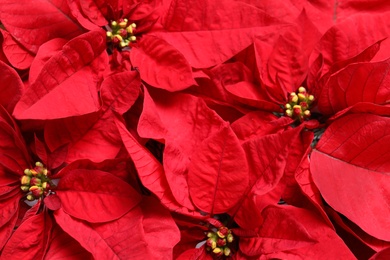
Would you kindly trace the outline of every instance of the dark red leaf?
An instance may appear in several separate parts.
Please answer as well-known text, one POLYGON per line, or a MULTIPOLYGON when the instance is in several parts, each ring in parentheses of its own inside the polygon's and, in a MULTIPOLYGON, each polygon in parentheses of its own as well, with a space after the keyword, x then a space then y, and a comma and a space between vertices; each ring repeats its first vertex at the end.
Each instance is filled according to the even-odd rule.
POLYGON ((1 258, 8 258, 12 259, 16 256, 25 259, 42 259, 46 249, 52 223, 51 219, 45 211, 31 217, 25 221, 23 223, 13 234, 5 246, 2 253, 1 258))
POLYGON ((14 67, 22 70, 24 69, 28 69, 33 61, 34 57, 27 49, 22 46, 6 31, 0 29, 0 31, 3 37, 2 48, 3 51, 7 59, 14 67))
POLYGON ((241 146, 237 137, 231 129, 229 125, 225 125, 217 132, 213 133, 201 143, 194 151, 189 165, 188 176, 188 183, 190 195, 193 202, 199 209, 212 215, 224 213, 238 202, 248 186, 248 166, 244 151, 241 146))
POLYGON ((31 84, 15 107, 14 116, 19 119, 53 119, 81 115, 91 113, 97 111, 99 106, 97 91, 98 78, 100 66, 104 65, 107 58, 107 54, 102 52, 105 50, 105 36, 103 31, 92 31, 76 38, 68 42, 59 53, 48 60, 42 69, 35 82, 31 84))
POLYGON ((61 38, 70 39, 77 36, 83 32, 70 14, 70 10, 66 2, 59 0, 39 0, 32 2, 28 0, 23 0, 16 2, 9 0, 2 0, 0 6, 0 19, 5 27, 12 35, 16 40, 33 53, 36 53, 39 47, 47 41, 56 38, 61 38))
POLYGON ((128 184, 110 173, 97 170, 73 170, 61 178, 56 193, 61 200, 61 204, 64 211, 74 217, 94 223, 111 221, 119 218, 125 214, 140 202, 141 196, 128 184))
POLYGON ((142 80, 155 87, 164 89, 170 91, 177 91, 185 89, 193 85, 197 85, 193 77, 191 68, 184 56, 168 43, 164 40, 154 36, 145 35, 131 51, 130 56, 133 66, 138 68, 140 72, 142 80))
POLYGON ((0 98, 0 104, 6 109, 9 114, 13 114, 12 113, 16 104, 22 96, 24 90, 24 86, 22 81, 16 71, 6 64, 0 61, 0 72, 1 70, 0 79, 0 89, 1 93, 0 98))
POLYGON ((314 181, 327 203, 333 208, 344 215, 369 234, 379 239, 390 241, 389 231, 390 223, 387 217, 390 213, 390 209, 385 206, 390 196, 389 192, 390 152, 388 144, 389 140, 389 129, 390 119, 370 114, 352 114, 338 119, 330 125, 311 154, 311 170, 314 181))
POLYGON ((275 32, 276 28, 268 25, 274 24, 276 20, 263 11, 259 9, 241 2, 228 0, 216 2, 209 0, 193 1, 195 0, 174 0, 171 4, 166 16, 163 19, 163 26, 166 31, 156 33, 152 33, 163 39, 179 50, 186 58, 191 66, 197 68, 205 68, 213 66, 223 62, 227 60, 247 47, 252 43, 254 35, 266 34, 271 32, 275 32), (213 11, 205 15, 206 10, 213 11))
POLYGON ((326 85, 323 87, 321 92, 317 98, 318 102, 318 109, 325 115, 332 115, 341 110, 360 102, 369 102, 377 104, 387 104, 390 100, 390 96, 388 92, 388 86, 390 83, 390 75, 389 71, 390 65, 390 59, 384 61, 375 63, 360 63, 352 64, 332 75, 326 85))
POLYGON ((111 76, 106 78, 102 83, 101 90, 101 97, 103 102, 102 107, 103 110, 111 109, 116 112, 120 114, 124 114, 134 103, 138 97, 140 90, 141 82, 140 77, 138 72, 134 71, 127 71, 125 72, 117 73, 111 76))

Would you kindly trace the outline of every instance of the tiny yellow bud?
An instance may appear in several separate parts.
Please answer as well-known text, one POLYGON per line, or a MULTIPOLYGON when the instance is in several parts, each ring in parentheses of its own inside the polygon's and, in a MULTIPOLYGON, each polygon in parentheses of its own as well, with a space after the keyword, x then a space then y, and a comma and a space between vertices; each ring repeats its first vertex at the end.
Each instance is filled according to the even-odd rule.
MULTIPOLYGON (((297 103, 299 98, 298 97, 297 95, 294 95, 291 100, 292 102, 297 103)), ((295 94, 295 93, 294 92, 294 94, 295 94)))
POLYGON ((130 26, 134 28, 136 28, 136 24, 134 23, 133 22, 130 26))
POLYGON ((301 93, 305 93, 306 91, 306 89, 305 88, 301 86, 300 88, 299 86, 298 92, 301 93))
POLYGON ((32 174, 30 170, 31 169, 25 169, 24 172, 25 175, 31 176, 32 174))
POLYGON ((304 94, 300 93, 297 95, 299 100, 300 101, 306 100, 304 99, 306 98, 304 94))
POLYGON ((292 110, 291 109, 287 109, 285 112, 287 116, 292 117, 292 110))
POLYGON ((28 201, 32 201, 36 199, 35 198, 33 195, 29 194, 29 196, 28 194, 26 198, 28 201))
POLYGON ((131 36, 130 39, 130 41, 134 41, 132 42, 136 41, 136 36, 131 36))
POLYGON ((308 98, 309 101, 314 101, 314 96, 313 95, 309 95, 308 98))
POLYGON ((287 103, 285 106, 286 109, 291 109, 291 105, 287 103))
POLYGON ((37 162, 34 164, 38 167, 43 167, 43 164, 41 162, 37 162))
POLYGON ((112 38, 113 35, 111 31, 107 31, 106 34, 107 37, 112 38))
POLYGON ((125 21, 121 22, 120 21, 119 26, 122 28, 126 28, 127 22, 125 21))
POLYGON ((32 170, 31 168, 30 173, 34 176, 38 175, 38 172, 33 169, 32 170))
POLYGON ((29 186, 21 186, 21 190, 24 192, 30 191, 29 190, 29 186))
POLYGON ((222 252, 221 248, 217 247, 213 249, 213 253, 218 254, 222 252))
POLYGON ((114 28, 115 27, 117 26, 117 22, 116 21, 112 21, 111 24, 114 28))
POLYGON ((126 42, 122 41, 121 40, 120 45, 122 48, 123 48, 127 46, 128 44, 126 42))
POLYGON ((133 27, 132 26, 128 26, 126 29, 126 31, 130 34, 134 33, 133 32, 133 27))
POLYGON ((116 37, 119 41, 123 41, 123 39, 120 35, 116 35, 113 37, 116 37))
POLYGON ((230 248, 226 247, 224 249, 224 254, 225 256, 229 256, 231 252, 230 248))
POLYGON ((233 242, 234 238, 232 234, 230 232, 227 236, 227 242, 229 243, 233 242))
POLYGON ((304 113, 304 114, 306 117, 310 117, 311 113, 309 110, 305 110, 304 113))
POLYGON ((31 178, 29 176, 25 175, 21 178, 21 184, 24 185, 29 185, 30 183, 31 178))
POLYGON ((48 174, 48 170, 46 168, 43 170, 43 174, 46 175, 48 174))

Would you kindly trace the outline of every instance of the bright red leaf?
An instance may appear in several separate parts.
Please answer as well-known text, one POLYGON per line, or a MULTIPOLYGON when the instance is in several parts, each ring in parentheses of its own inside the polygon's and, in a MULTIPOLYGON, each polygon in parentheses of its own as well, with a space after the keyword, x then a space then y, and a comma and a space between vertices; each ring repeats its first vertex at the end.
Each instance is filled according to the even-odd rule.
POLYGON ((184 56, 168 43, 164 40, 154 36, 145 35, 134 48, 130 51, 130 58, 133 66, 139 69, 142 80, 155 87, 164 89, 170 91, 177 91, 182 90, 196 84, 195 80, 193 78, 191 68, 184 56))
POLYGON ((189 191, 193 202, 199 209, 212 215, 223 213, 234 206, 240 200, 248 185, 248 166, 244 151, 237 137, 231 129, 229 125, 225 125, 217 132, 213 133, 196 148, 191 158, 188 173, 188 181, 189 191))
POLYGON ((34 58, 34 56, 26 49, 22 46, 11 36, 9 32, 0 29, 0 31, 3 37, 2 48, 3 51, 7 59, 14 67, 22 70, 25 69, 29 68, 34 58))
POLYGON ((22 81, 18 75, 16 71, 6 64, 0 60, 0 68, 1 72, 0 77, 0 90, 2 94, 0 96, 0 104, 6 109, 9 114, 12 114, 14 108, 16 104, 19 100, 23 93, 24 87, 22 81))
POLYGON ((21 0, 17 2, 10 0, 0 0, 0 20, 5 27, 17 41, 33 53, 36 53, 39 47, 47 41, 56 38, 61 38, 70 39, 77 36, 83 32, 82 28, 76 23, 70 13, 68 5, 63 0, 37 0, 33 2, 28 0, 21 0))
POLYGON ((311 155, 311 170, 314 182, 318 187, 324 199, 332 208, 341 213, 369 234, 377 238, 389 241, 390 222, 388 217, 390 210, 386 205, 390 194, 389 180, 390 164, 390 152, 388 144, 390 134, 389 129, 390 119, 370 114, 352 114, 338 119, 328 127, 311 155))
POLYGON ((141 199, 140 195, 127 183, 109 173, 97 170, 73 170, 61 178, 56 193, 61 198, 61 205, 64 211, 74 217, 94 223, 111 221, 119 218, 125 214, 139 203, 141 199))
POLYGON ((14 116, 19 119, 53 119, 81 115, 97 111, 99 106, 97 91, 99 68, 107 57, 103 52, 105 49, 105 36, 102 31, 93 31, 82 35, 68 42, 59 53, 50 58, 41 71, 36 80, 29 86, 20 100, 15 107, 14 116))

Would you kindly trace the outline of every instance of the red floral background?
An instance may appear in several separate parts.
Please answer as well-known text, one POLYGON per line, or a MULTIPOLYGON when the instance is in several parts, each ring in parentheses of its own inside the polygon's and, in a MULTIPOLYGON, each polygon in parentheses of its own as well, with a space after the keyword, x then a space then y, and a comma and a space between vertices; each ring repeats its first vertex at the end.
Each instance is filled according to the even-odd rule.
POLYGON ((265 1, 243 0, 18 0, 0 0, 0 259, 250 259, 390 259, 390 38, 390 3, 386 0, 283 0, 265 1))

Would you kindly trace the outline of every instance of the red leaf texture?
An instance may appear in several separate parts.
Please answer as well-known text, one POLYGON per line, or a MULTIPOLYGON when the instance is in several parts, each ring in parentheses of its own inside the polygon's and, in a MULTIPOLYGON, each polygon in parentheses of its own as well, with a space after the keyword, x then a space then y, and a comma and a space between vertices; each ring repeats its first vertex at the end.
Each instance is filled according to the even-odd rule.
POLYGON ((78 259, 93 260, 92 255, 82 247, 79 243, 60 228, 56 224, 51 231, 49 246, 45 254, 44 258, 45 260, 62 259, 78 259))
POLYGON ((193 202, 199 209, 212 215, 223 213, 232 207, 240 200, 248 185, 248 166, 244 151, 237 137, 231 129, 229 125, 225 125, 222 129, 214 133, 206 139, 197 147, 192 156, 188 172, 188 183, 190 195, 193 202))
POLYGON ((202 99, 186 94, 174 94, 160 91, 155 93, 152 97, 146 91, 144 101, 144 109, 140 117, 138 128, 140 136, 149 138, 165 140, 164 157, 164 169, 169 186, 176 200, 182 205, 191 210, 195 210, 193 204, 189 197, 187 178, 190 160, 195 148, 199 146, 201 142, 213 133, 220 130, 224 122, 215 112, 208 108, 202 99))
POLYGON ((17 119, 53 119, 81 115, 97 111, 99 106, 97 91, 99 64, 106 55, 103 51, 105 50, 105 35, 100 31, 92 31, 76 38, 70 41, 64 46, 60 52, 49 59, 34 82, 27 89, 15 108, 14 114, 17 119))
POLYGON ((312 212, 307 210, 290 206, 270 206, 263 211, 263 216, 265 220, 258 232, 258 237, 250 238, 241 237, 239 245, 242 252, 249 256, 266 256, 266 259, 300 259, 304 258, 317 259, 334 259, 335 257, 345 259, 356 259, 341 239, 337 236, 336 232, 323 221, 319 216, 312 212))
POLYGON ((177 202, 174 197, 167 181, 163 167, 151 153, 142 145, 134 137, 126 128, 126 126, 118 118, 115 122, 117 126, 124 144, 137 170, 139 176, 143 185, 154 193, 159 198, 161 203, 173 212, 179 212, 186 215, 195 215, 199 217, 200 215, 195 213, 194 211, 190 211, 177 202))
POLYGON ((36 53, 40 45, 51 39, 60 38, 70 39, 77 36, 82 33, 82 28, 78 26, 78 25, 70 14, 69 8, 65 1, 59 0, 38 0, 33 2, 28 0, 23 0, 16 2, 9 0, 2 0, 0 3, 0 19, 6 28, 16 40, 33 53, 36 53))
MULTIPOLYGON (((364 49, 378 41, 388 37, 390 30, 390 26, 387 21, 389 20, 390 12, 386 12, 382 14, 377 14, 363 13, 352 16, 337 24, 328 30, 323 36, 317 45, 311 56, 310 64, 317 59, 319 55, 323 55, 324 62, 322 75, 328 72, 331 66, 336 62, 348 59, 363 51, 364 49)), ((386 58, 388 56, 388 47, 383 49, 383 53, 387 53, 386 58)))
POLYGON ((140 202, 141 196, 127 183, 109 173, 97 170, 73 170, 60 179, 56 193, 60 197, 63 210, 71 216, 88 221, 93 223, 111 221, 119 218, 125 214, 140 202))
POLYGON ((2 253, 1 257, 5 259, 15 259, 16 256, 19 259, 42 259, 46 249, 51 227, 52 226, 52 222, 49 216, 45 211, 31 217, 22 223, 18 228, 13 234, 10 239, 5 246, 2 253))
POLYGON ((169 214, 162 207, 152 200, 152 202, 141 202, 142 208, 135 207, 118 220, 110 222, 90 224, 72 217, 64 213, 61 209, 55 212, 55 217, 59 226, 74 238, 87 250, 93 255, 94 259, 102 260, 107 259, 133 259, 137 260, 150 259, 172 259, 172 249, 179 239, 179 234, 178 230, 169 214))
POLYGON ((18 75, 16 71, 6 64, 0 61, 0 72, 1 70, 0 79, 0 92, 2 93, 0 96, 0 104, 6 109, 9 114, 12 114, 14 108, 16 104, 19 100, 22 95, 24 87, 22 81, 18 75))
POLYGON ((9 32, 0 29, 0 31, 3 37, 2 48, 3 51, 7 59, 14 67, 22 70, 25 69, 29 68, 34 58, 34 56, 27 50, 17 42, 15 40, 10 34, 9 32))
POLYGON ((326 84, 317 98, 318 100, 318 109, 325 115, 332 115, 341 110, 360 102, 369 102, 377 104, 385 104, 390 102, 390 94, 388 90, 390 83, 390 59, 381 62, 371 63, 359 63, 351 64, 331 76, 326 84))
POLYGON ((13 196, 11 198, 5 199, 1 196, 0 205, 1 209, 0 214, 0 251, 6 243, 13 231, 17 220, 18 218, 19 202, 20 196, 17 197, 13 196))
POLYGON ((192 67, 201 68, 211 67, 227 60, 250 45, 253 41, 254 35, 258 34, 262 35, 275 32, 276 27, 267 27, 275 23, 277 19, 274 19, 260 9, 241 2, 226 0, 217 2, 210 0, 203 0, 199 1, 191 0, 173 0, 166 15, 163 19, 163 26, 166 31, 153 34, 165 40, 180 51, 186 58, 192 67))
POLYGON ((324 199, 331 207, 345 216, 370 235, 383 240, 390 241, 390 222, 388 217, 390 213, 390 208, 386 206, 390 195, 389 177, 390 168, 389 131, 390 119, 370 114, 353 114, 338 119, 328 127, 311 155, 311 170, 314 182, 318 187, 324 199))
POLYGON ((133 66, 138 68, 140 72, 142 80, 155 87, 164 89, 170 91, 177 91, 185 89, 193 85, 197 85, 192 75, 192 69, 183 55, 168 43, 164 40, 154 36, 144 35, 135 48, 133 48, 130 53, 130 58, 133 66))
POLYGON ((116 112, 120 114, 124 114, 134 103, 138 97, 140 89, 141 83, 140 77, 138 72, 134 71, 127 71, 125 72, 117 73, 109 77, 105 78, 102 84, 101 89, 101 97, 103 102, 102 109, 104 110, 111 109, 116 112))

